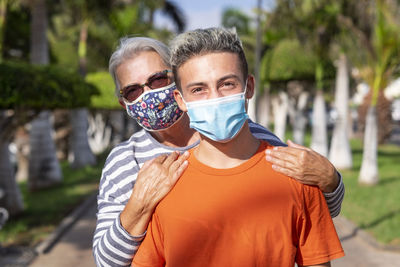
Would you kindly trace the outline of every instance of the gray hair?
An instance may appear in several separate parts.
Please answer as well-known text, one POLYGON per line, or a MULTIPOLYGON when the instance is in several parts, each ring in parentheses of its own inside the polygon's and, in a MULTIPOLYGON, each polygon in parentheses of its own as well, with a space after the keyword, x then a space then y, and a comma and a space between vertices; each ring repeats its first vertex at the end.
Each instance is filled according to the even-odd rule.
POLYGON ((163 43, 157 40, 151 38, 143 37, 124 37, 119 40, 119 44, 118 46, 111 56, 109 62, 109 71, 114 81, 116 87, 115 92, 118 98, 119 96, 120 85, 116 73, 117 68, 127 59, 131 59, 139 54, 144 51, 153 51, 159 54, 163 62, 166 66, 170 67, 169 58, 170 60, 170 52, 168 47, 163 43))
POLYGON ((177 69, 190 59, 195 56, 218 52, 230 52, 238 55, 241 66, 240 66, 244 79, 246 79, 248 75, 248 65, 241 42, 235 30, 230 30, 223 28, 209 28, 205 29, 198 29, 178 35, 171 43, 171 57, 170 61, 178 89, 180 86, 180 81, 177 73, 177 69))

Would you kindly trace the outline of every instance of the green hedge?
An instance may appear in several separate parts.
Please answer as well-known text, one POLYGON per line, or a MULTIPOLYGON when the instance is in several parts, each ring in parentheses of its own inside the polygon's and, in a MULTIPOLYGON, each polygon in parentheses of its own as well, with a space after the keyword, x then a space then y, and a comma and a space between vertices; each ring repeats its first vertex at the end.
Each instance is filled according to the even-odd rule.
POLYGON ((90 107, 92 96, 99 93, 96 87, 92 84, 88 83, 80 76, 76 72, 58 67, 52 66, 35 66, 24 63, 8 63, 0 64, 0 108, 5 109, 23 108, 32 109, 76 108, 77 107, 90 107))
MULTIPOLYGON (((261 67, 261 79, 265 82, 284 82, 292 80, 302 80, 315 81, 315 67, 317 59, 314 53, 302 45, 296 40, 285 39, 276 44, 278 45, 263 56, 261 67)), ((324 62, 325 79, 332 79, 335 75, 335 69, 331 62, 324 62)))
POLYGON ((104 109, 122 109, 115 94, 115 86, 112 78, 109 73, 104 71, 104 72, 89 73, 86 77, 86 81, 92 84, 98 88, 100 92, 98 95, 92 96, 91 100, 93 108, 104 109))

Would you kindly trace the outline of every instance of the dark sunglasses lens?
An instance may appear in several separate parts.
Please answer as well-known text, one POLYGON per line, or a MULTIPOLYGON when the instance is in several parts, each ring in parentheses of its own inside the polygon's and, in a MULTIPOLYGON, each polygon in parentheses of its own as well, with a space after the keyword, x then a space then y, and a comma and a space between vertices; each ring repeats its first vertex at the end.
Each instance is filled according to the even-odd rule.
POLYGON ((134 101, 135 100, 143 93, 143 89, 140 85, 136 84, 135 85, 131 85, 126 87, 123 91, 123 97, 130 102, 134 101))
POLYGON ((167 86, 170 82, 170 80, 167 74, 165 73, 158 73, 160 74, 156 74, 150 78, 149 77, 148 84, 151 89, 156 89, 167 86))

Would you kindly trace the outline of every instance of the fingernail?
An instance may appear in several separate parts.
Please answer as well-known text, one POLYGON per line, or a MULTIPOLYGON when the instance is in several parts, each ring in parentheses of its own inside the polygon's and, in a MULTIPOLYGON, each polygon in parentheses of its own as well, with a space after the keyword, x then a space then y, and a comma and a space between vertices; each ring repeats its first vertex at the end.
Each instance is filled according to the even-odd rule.
POLYGON ((271 161, 272 159, 272 157, 268 155, 267 154, 266 159, 267 161, 271 161))
POLYGON ((274 147, 273 150, 278 150, 278 147, 274 147))
POLYGON ((189 154, 188 150, 187 152, 186 150, 184 153, 185 156, 188 156, 189 154))
POLYGON ((266 152, 266 154, 271 154, 271 150, 269 149, 267 149, 266 152))

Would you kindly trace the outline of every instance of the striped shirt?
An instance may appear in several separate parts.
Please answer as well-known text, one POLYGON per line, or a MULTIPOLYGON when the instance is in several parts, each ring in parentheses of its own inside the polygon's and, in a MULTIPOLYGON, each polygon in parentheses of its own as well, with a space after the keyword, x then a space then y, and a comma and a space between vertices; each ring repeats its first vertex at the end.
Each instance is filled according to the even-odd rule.
MULTIPOLYGON (((97 223, 93 241, 93 253, 97 266, 130 266, 134 255, 145 236, 131 236, 122 226, 120 222, 120 214, 129 200, 133 188, 140 168, 147 161, 163 154, 170 153, 174 151, 185 151, 198 145, 199 141, 190 146, 180 148, 164 146, 157 141, 144 129, 133 134, 130 139, 116 146, 110 153, 103 169, 99 188, 98 201, 97 223)), ((344 195, 344 186, 341 178, 338 188, 333 192, 324 194, 326 200, 332 217, 338 216, 341 206, 344 195)), ((275 146, 287 146, 281 140, 262 126, 249 121, 250 130, 257 139, 264 140, 275 146)))

